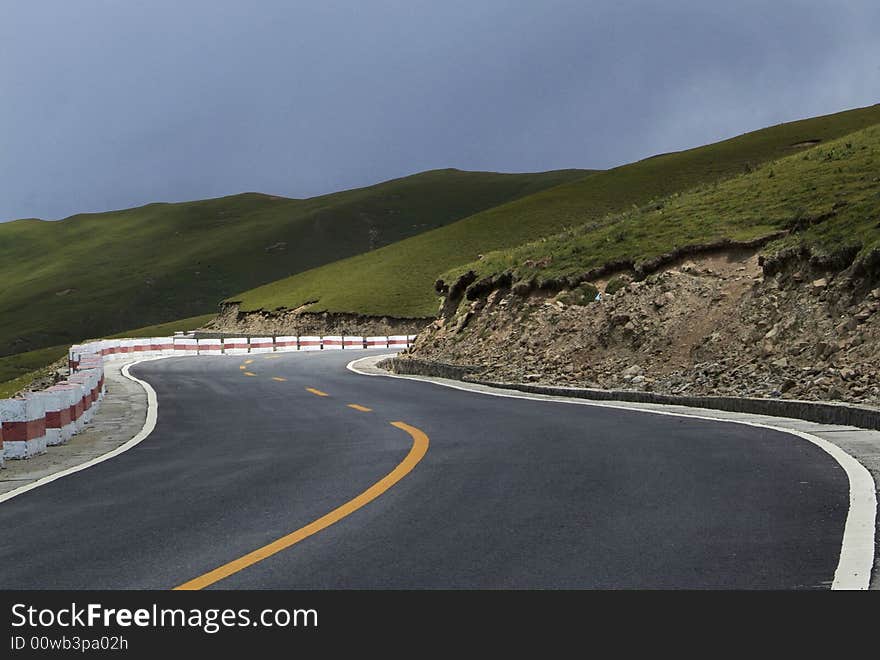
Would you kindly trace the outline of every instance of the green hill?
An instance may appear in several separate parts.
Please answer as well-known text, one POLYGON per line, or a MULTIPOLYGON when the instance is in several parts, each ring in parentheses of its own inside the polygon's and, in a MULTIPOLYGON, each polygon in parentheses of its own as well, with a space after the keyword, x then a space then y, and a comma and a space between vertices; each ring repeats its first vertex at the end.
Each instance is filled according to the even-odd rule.
POLYGON ((466 264, 442 275, 445 282, 451 282, 470 269, 478 279, 509 272, 511 282, 528 281, 537 286, 552 284, 556 288, 582 278, 589 269, 616 262, 631 262, 636 269, 640 264, 694 245, 716 244, 726 240, 747 241, 787 233, 769 244, 764 251, 769 256, 781 251, 809 254, 813 264, 841 270, 857 260, 873 273, 880 264, 880 124, 778 160, 716 184, 709 184, 611 217, 600 223, 587 223, 558 234, 511 249, 487 253, 483 259, 466 264))
MULTIPOLYGON (((69 343, 6 356, 0 358, 0 398, 8 397, 28 385, 34 380, 48 372, 47 366, 68 354, 69 343)), ((129 338, 163 336, 168 336, 179 330, 183 331, 195 329, 213 318, 214 313, 126 331, 109 336, 106 338, 123 337, 129 338)))
POLYGON ((587 176, 589 171, 572 170, 532 174, 504 174, 439 170, 419 174, 365 188, 301 200, 251 193, 188 203, 157 203, 129 210, 73 216, 62 221, 21 220, 0 224, 0 356, 78 342, 85 337, 103 336, 133 328, 217 311, 217 303, 230 294, 398 241, 536 191, 587 176))
POLYGON ((231 297, 228 302, 240 302, 242 311, 294 308, 312 300, 311 311, 336 311, 402 317, 427 317, 436 314, 439 302, 432 285, 440 275, 474 261, 493 250, 507 249, 586 223, 606 224, 622 211, 647 205, 650 201, 747 172, 771 161, 880 123, 880 105, 770 127, 704 147, 659 156, 602 172, 494 207, 448 225, 365 254, 323 266, 231 297))

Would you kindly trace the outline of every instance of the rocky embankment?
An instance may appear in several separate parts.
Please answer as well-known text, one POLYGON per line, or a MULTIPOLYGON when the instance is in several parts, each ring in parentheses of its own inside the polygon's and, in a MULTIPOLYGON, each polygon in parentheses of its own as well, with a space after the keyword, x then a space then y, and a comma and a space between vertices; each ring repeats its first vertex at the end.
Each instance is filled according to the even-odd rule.
POLYGON ((828 270, 826 264, 816 265, 804 254, 764 264, 755 250, 738 250, 681 260, 639 281, 624 275, 559 292, 518 294, 516 287, 493 290, 473 301, 464 299, 423 331, 410 353, 412 357, 483 368, 481 379, 651 391, 673 394, 757 396, 852 402, 880 406, 880 284, 876 275, 828 270))
POLYGON ((251 335, 329 335, 374 336, 391 335, 415 334, 422 330, 432 319, 403 319, 385 316, 380 317, 351 314, 323 312, 316 313, 301 309, 281 310, 271 312, 262 310, 242 312, 237 304, 227 304, 222 307, 219 315, 202 328, 206 332, 251 335))

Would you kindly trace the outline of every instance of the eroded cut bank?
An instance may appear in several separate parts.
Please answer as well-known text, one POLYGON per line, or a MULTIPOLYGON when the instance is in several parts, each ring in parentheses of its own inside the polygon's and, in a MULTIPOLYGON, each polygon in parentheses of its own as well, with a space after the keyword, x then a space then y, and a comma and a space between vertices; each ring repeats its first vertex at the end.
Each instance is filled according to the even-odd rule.
POLYGON ((218 316, 200 328, 208 332, 253 335, 321 335, 330 334, 364 336, 377 335, 404 335, 415 334, 423 330, 433 319, 429 318, 398 318, 387 316, 379 317, 347 313, 323 312, 310 312, 307 305, 296 309, 241 311, 239 303, 226 303, 221 306, 218 316))
POLYGON ((559 290, 525 289, 507 281, 465 296, 466 289, 445 303, 442 316, 420 335, 409 357, 468 367, 483 379, 507 382, 529 382, 681 394, 758 396, 841 401, 880 406, 880 276, 860 263, 845 268, 798 252, 767 260, 759 255, 757 247, 738 246, 671 259, 650 275, 620 270, 559 290))

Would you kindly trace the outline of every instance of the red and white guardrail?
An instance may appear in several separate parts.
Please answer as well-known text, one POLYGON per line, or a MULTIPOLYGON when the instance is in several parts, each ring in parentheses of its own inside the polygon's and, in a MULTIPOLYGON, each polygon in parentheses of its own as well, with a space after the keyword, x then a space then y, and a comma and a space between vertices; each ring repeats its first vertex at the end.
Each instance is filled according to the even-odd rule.
POLYGON ((68 355, 69 377, 45 390, 10 399, 0 399, 0 468, 6 460, 28 458, 45 452, 47 447, 65 443, 89 423, 105 393, 104 363, 109 360, 167 356, 216 356, 261 353, 330 350, 360 350, 368 348, 404 349, 414 343, 416 335, 376 336, 288 336, 216 339, 176 335, 172 337, 131 338, 100 340, 71 346, 68 355))

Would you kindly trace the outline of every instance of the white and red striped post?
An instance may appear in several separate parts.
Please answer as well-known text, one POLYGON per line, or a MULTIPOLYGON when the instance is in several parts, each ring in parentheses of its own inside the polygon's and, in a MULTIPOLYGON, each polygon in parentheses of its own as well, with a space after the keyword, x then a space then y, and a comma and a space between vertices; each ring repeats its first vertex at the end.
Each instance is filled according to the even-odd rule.
POLYGON ((69 372, 71 373, 75 371, 79 363, 79 353, 80 345, 74 345, 69 348, 68 355, 68 364, 69 372))
POLYGON ((45 413, 42 400, 32 395, 21 398, 6 399, 0 400, 0 417, 3 435, 3 449, 4 457, 8 459, 19 459, 28 458, 46 452, 46 426, 45 413))
POLYGON ((388 348, 388 336, 369 336, 365 338, 365 343, 367 348, 388 348))
POLYGON ((120 343, 120 348, 118 352, 127 357, 136 352, 136 350, 138 339, 122 339, 120 343))
POLYGON ((279 336, 275 338, 275 352, 283 352, 296 351, 298 343, 296 336, 279 336))
POLYGON ((48 435, 49 428, 57 429, 61 444, 65 443, 78 432, 76 413, 76 403, 81 397, 75 385, 67 383, 59 383, 46 390, 47 393, 52 393, 59 398, 60 405, 57 417, 47 412, 46 421, 47 425, 47 441, 52 442, 48 435))
POLYGON ((251 353, 267 353, 274 352, 274 341, 272 337, 251 337, 249 341, 251 353))
POLYGON ((365 341, 364 337, 360 336, 343 336, 343 349, 365 349, 365 341))
POLYGON ((116 353, 118 352, 120 344, 120 340, 116 339, 112 339, 108 340, 102 340, 100 350, 101 354, 104 359, 113 359, 116 353))
POLYGON ((66 443, 72 435, 70 427, 70 412, 66 394, 58 390, 49 389, 32 394, 42 401, 45 415, 45 433, 47 446, 53 446, 66 443))
POLYGON ((67 402, 72 426, 72 434, 79 433, 83 428, 85 424, 84 413, 84 388, 82 384, 66 381, 55 385, 52 389, 63 390, 67 398, 67 402))
POLYGON ((223 338, 223 348, 225 353, 232 355, 246 354, 249 351, 248 338, 223 338))
POLYGON ((407 348, 408 344, 408 335, 394 335, 388 337, 388 346, 389 348, 401 350, 407 348))
POLYGON ((148 355, 151 351, 151 340, 148 338, 139 338, 133 340, 133 352, 137 354, 141 357, 148 355))
POLYGON ((299 350, 304 351, 313 351, 322 349, 322 341, 321 337, 315 336, 300 336, 298 339, 299 350))
POLYGON ((174 348, 173 337, 152 337, 150 340, 150 351, 153 355, 160 356, 172 355, 174 352, 174 348))
POLYGON ((173 347, 174 355, 198 355, 198 344, 196 339, 183 337, 174 337, 173 342, 173 347))
POLYGON ((69 378, 70 383, 81 385, 82 420, 83 424, 88 424, 94 416, 95 412, 94 404, 97 400, 97 395, 98 379, 93 370, 81 371, 69 378))
POLYGON ((198 355, 223 355, 223 347, 221 339, 213 338, 207 338, 203 339, 198 339, 198 355))

